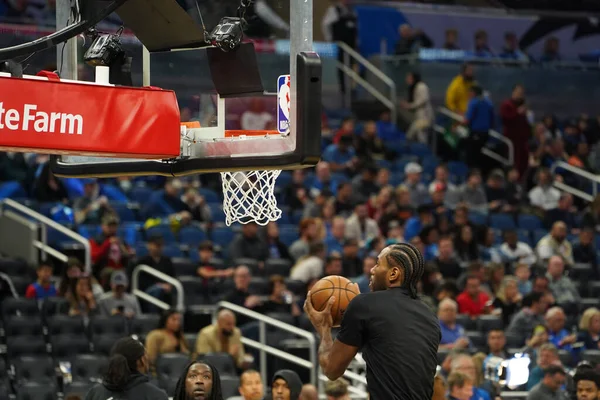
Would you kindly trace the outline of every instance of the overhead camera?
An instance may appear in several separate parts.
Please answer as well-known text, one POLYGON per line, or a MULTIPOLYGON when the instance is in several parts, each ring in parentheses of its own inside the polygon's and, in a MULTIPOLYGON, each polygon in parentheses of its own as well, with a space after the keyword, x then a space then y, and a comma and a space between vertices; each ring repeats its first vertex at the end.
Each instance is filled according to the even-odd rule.
POLYGON ((205 40, 212 45, 226 52, 232 51, 239 47, 243 39, 246 22, 243 18, 235 17, 225 17, 220 20, 218 25, 208 34, 205 40))
POLYGON ((118 62, 122 62, 125 57, 125 53, 120 40, 120 36, 123 30, 122 26, 116 34, 99 34, 95 29, 88 31, 88 35, 94 39, 91 45, 84 55, 84 61, 91 66, 111 66, 118 62))

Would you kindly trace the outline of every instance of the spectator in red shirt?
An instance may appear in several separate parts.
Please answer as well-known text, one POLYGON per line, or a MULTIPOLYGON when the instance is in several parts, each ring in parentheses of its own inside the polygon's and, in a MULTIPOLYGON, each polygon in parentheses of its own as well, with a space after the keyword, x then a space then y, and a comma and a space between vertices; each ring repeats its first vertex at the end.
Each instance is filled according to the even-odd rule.
POLYGON ((37 281, 33 283, 28 286, 25 294, 26 298, 39 300, 57 296, 57 291, 55 287, 51 282, 51 278, 53 273, 53 267, 48 263, 42 262, 38 267, 36 271, 37 275, 37 281))
POLYGON ((99 278, 102 285, 108 284, 111 275, 114 270, 122 270, 128 265, 129 258, 132 254, 131 250, 117 235, 119 220, 118 216, 114 214, 108 214, 103 217, 102 224, 102 233, 96 239, 90 239, 91 251, 91 255, 94 275, 99 278))
POLYGON ((490 300, 489 296, 483 291, 481 289, 481 281, 479 277, 472 275, 467 278, 464 291, 456 298, 459 308, 459 313, 463 314, 467 314, 474 317, 487 313, 489 307, 488 303, 490 300))
POLYGON ((338 144, 342 136, 349 136, 353 137, 355 130, 355 123, 353 117, 347 117, 342 120, 340 129, 335 133, 333 140, 333 144, 338 144))

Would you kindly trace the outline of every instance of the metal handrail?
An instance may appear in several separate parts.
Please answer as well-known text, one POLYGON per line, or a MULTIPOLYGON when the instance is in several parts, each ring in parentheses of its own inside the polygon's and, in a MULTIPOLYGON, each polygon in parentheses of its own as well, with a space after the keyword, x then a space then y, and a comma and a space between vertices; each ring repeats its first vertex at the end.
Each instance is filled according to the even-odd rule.
POLYGON ((393 102, 357 73, 349 67, 339 62, 336 63, 337 68, 341 70, 349 77, 359 84, 373 96, 383 104, 390 110, 394 110, 396 106, 393 102))
MULTIPOLYGON (((505 158, 486 147, 482 147, 481 152, 491 158, 503 164, 508 167, 514 165, 514 146, 511 140, 510 140, 500 133, 490 128, 489 132, 489 136, 500 141, 506 145, 508 149, 508 156, 509 157, 505 158)), ((442 114, 458 122, 463 123, 464 121, 464 117, 444 107, 438 107, 437 111, 442 114)))
POLYGON ((259 324, 259 342, 246 338, 242 338, 242 343, 260 351, 260 370, 263 382, 268 382, 267 371, 267 362, 266 357, 267 353, 283 359, 290 362, 309 369, 311 377, 311 383, 316 386, 319 368, 318 362, 316 358, 316 341, 313 334, 294 326, 229 302, 222 301, 217 304, 217 308, 213 315, 213 320, 216 320, 218 310, 224 308, 247 317, 257 320, 259 324), (282 330, 307 339, 309 343, 309 361, 282 351, 266 344, 266 325, 273 326, 282 330))
POLYGON ((551 166, 550 171, 554 175, 557 168, 561 168, 581 177, 592 181, 592 195, 566 184, 563 182, 554 181, 553 186, 560 190, 570 193, 583 199, 590 202, 597 196, 597 185, 600 184, 600 176, 596 175, 585 170, 574 166, 562 161, 557 161, 551 166))
POLYGON ((170 304, 162 301, 146 293, 139 289, 139 276, 142 271, 149 274, 172 285, 177 292, 177 300, 176 309, 182 312, 185 310, 184 297, 184 291, 183 286, 180 281, 147 265, 141 264, 136 266, 132 274, 132 282, 131 286, 133 295, 153 304, 156 306, 165 310, 171 308, 170 304))
POLYGON ((7 206, 11 207, 41 223, 42 232, 41 233, 42 236, 41 243, 45 246, 41 248, 42 252, 46 252, 47 240, 47 227, 50 227, 78 242, 82 244, 84 248, 84 264, 86 272, 91 272, 91 248, 89 240, 43 215, 11 199, 4 199, 0 204, 2 207, 7 206))
MULTIPOLYGON (((359 53, 343 42, 336 42, 338 48, 346 55, 353 58, 358 63, 366 69, 386 85, 390 91, 389 97, 386 97, 388 101, 383 104, 390 109, 391 119, 393 121, 397 121, 397 89, 395 81, 359 53)), ((372 89, 384 97, 386 96, 370 85, 372 89)), ((366 88, 366 87, 357 80, 357 82, 366 88)), ((344 68, 343 70, 345 74, 348 75, 344 68)), ((370 90, 369 93, 373 94, 370 90)), ((376 95, 375 97, 379 99, 376 95)), ((347 90, 348 94, 349 90, 347 90)))
POLYGON ((18 298, 20 297, 13 284, 12 280, 7 274, 0 272, 0 278, 7 282, 8 285, 12 295, 13 295, 14 298, 18 298))

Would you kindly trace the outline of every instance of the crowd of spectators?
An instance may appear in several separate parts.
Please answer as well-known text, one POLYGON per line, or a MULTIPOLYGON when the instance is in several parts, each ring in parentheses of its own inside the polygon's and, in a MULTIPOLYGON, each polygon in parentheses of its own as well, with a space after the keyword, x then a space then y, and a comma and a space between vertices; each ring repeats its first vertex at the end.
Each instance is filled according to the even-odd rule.
MULTIPOLYGON (((174 353, 187 357, 220 352, 233 362, 233 375, 241 374, 240 393, 260 391, 246 386, 255 381, 257 361, 241 341, 242 337, 258 339, 256 326, 248 317, 221 310, 214 323, 203 327, 188 340, 181 311, 160 312, 156 304, 177 305, 174 286, 148 275, 140 277, 137 288, 158 301, 141 303, 128 291, 134 268, 142 264, 180 280, 186 289, 186 306, 212 305, 221 299, 310 330, 302 309, 303 296, 320 277, 341 274, 357 282, 362 292, 368 291, 369 276, 380 251, 389 244, 407 241, 421 249, 427 269, 419 286, 420 296, 438 316, 443 335, 439 352, 441 382, 454 398, 492 399, 500 388, 485 375, 488 368, 518 352, 531 358, 529 381, 516 389, 530 390, 531 400, 561 392, 567 371, 583 362, 593 364, 600 360, 600 274, 597 248, 600 223, 600 196, 588 205, 553 186, 553 179, 583 185, 568 174, 552 174, 549 169, 558 160, 593 171, 597 165, 590 153, 599 140, 598 121, 585 115, 559 124, 551 115, 538 119, 527 106, 525 88, 519 84, 496 112, 478 85, 476 69, 466 64, 448 88, 445 106, 464 119, 450 125, 451 132, 467 129, 467 135, 435 153, 429 145, 433 120, 427 86, 416 73, 408 77, 409 97, 402 107, 414 113, 421 111, 424 122, 410 127, 408 139, 386 112, 376 121, 357 121, 349 115, 338 123, 323 119, 323 156, 316 168, 282 173, 275 188, 284 216, 263 228, 253 223, 225 228, 216 174, 173 179, 151 177, 107 179, 62 179, 53 175, 46 156, 0 152, 0 185, 13 188, 22 202, 90 239, 92 262, 90 271, 75 256, 66 263, 42 262, 36 269, 37 278, 18 290, 22 296, 40 301, 64 297, 68 315, 91 321, 99 317, 121 317, 132 320, 147 314, 161 314, 155 327, 142 337, 155 375, 160 357, 174 353), (502 167, 479 155, 490 128, 497 128, 515 145, 514 166, 502 167)), ((427 37, 403 25, 398 49, 409 52, 417 41, 427 47, 427 37)), ((245 116, 245 126, 266 126, 273 121, 258 107, 253 112, 263 117, 245 116)), ((327 387, 332 399, 347 397, 347 383, 341 381, 327 387)), ((477 52, 487 52, 485 31, 475 36, 477 52)), ((507 33, 507 51, 516 52, 514 37, 507 33)), ((446 47, 450 49, 457 32, 448 31, 446 47)), ((59 237, 52 245, 64 245, 59 237)), ((558 43, 553 44, 558 58, 558 43)))

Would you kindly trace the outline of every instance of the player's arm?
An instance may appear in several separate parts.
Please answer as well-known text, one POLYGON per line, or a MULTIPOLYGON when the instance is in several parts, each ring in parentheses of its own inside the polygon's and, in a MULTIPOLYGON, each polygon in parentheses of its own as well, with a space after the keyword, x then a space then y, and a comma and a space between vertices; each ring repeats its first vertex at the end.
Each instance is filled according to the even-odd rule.
POLYGON ((331 329, 324 329, 320 332, 321 341, 318 353, 320 366, 325 376, 332 381, 341 377, 344 373, 357 353, 358 351, 358 347, 351 346, 343 343, 337 340, 333 341, 331 334, 331 329))
POLYGON ((331 335, 331 330, 333 323, 333 319, 331 313, 332 306, 335 302, 335 297, 330 298, 324 310, 320 312, 315 310, 312 305, 311 295, 309 291, 304 308, 317 332, 319 333, 321 340, 318 353, 319 359, 319 363, 323 372, 329 379, 334 380, 341 377, 362 345, 362 328, 363 324, 359 322, 362 317, 360 300, 358 303, 356 298, 350 302, 343 319, 341 329, 338 335, 338 339, 334 341, 331 335))

